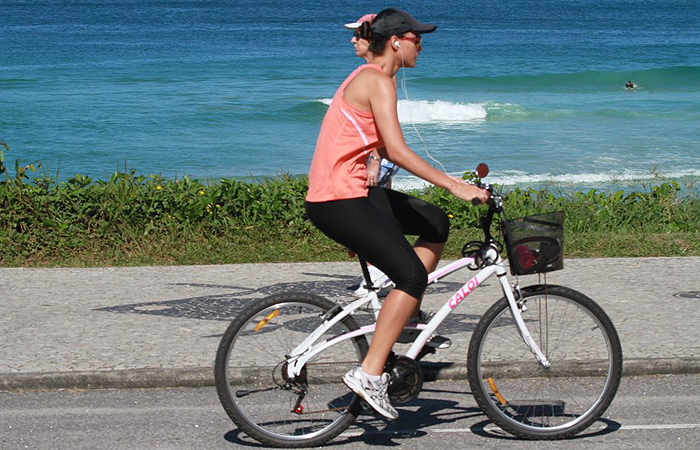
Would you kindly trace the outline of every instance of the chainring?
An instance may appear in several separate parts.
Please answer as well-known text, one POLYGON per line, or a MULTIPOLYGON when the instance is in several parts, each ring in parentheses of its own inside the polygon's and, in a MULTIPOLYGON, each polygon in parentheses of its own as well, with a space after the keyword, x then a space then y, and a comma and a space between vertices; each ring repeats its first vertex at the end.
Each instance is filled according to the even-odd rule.
POLYGON ((421 391, 424 379, 423 373, 418 362, 405 356, 398 356, 390 362, 387 372, 391 375, 388 390, 390 400, 392 404, 404 404, 416 398, 421 391))

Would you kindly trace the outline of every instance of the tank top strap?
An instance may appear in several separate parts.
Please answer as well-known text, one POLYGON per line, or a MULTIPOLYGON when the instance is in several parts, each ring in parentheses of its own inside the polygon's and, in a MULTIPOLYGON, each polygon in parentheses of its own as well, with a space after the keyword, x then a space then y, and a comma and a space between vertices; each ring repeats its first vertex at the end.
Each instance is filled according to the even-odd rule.
POLYGON ((342 84, 337 91, 336 95, 339 95, 343 93, 346 86, 362 71, 368 68, 371 68, 382 72, 381 66, 374 64, 365 64, 356 68, 346 79, 342 84))

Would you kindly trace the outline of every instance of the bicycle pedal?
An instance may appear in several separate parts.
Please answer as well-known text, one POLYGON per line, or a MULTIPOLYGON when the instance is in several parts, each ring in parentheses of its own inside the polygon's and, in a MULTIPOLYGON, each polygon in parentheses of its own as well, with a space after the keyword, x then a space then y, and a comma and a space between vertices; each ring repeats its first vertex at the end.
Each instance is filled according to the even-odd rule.
POLYGON ((427 346, 423 346, 423 347, 418 354, 415 359, 415 361, 419 361, 420 360, 425 356, 429 354, 433 354, 436 353, 437 349, 426 345, 427 346))
POLYGON ((425 345, 433 348, 442 350, 451 347, 452 343, 451 339, 438 335, 434 335, 425 345))

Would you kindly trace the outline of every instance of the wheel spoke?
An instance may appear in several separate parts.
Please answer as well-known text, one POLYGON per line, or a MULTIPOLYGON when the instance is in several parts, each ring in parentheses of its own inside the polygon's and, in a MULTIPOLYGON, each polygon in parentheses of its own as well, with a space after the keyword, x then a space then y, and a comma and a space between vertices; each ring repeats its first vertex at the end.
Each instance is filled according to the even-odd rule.
POLYGON ((544 290, 523 290, 528 307, 522 314, 529 332, 550 360, 551 367, 545 369, 536 360, 520 337, 506 300, 502 299, 489 309, 475 329, 470 345, 468 361, 468 374, 473 393, 479 404, 493 421, 507 431, 522 437, 533 438, 545 437, 552 438, 569 436, 586 428, 604 412, 615 394, 621 374, 621 352, 617 335, 611 322, 594 302, 581 294, 564 288, 549 286, 545 295, 544 290), (495 395, 493 384, 499 395, 495 395))
MULTIPOLYGON (((321 445, 334 437, 350 425, 361 408, 355 396, 341 381, 342 375, 362 360, 369 346, 363 336, 340 341, 320 353, 306 364, 295 377, 287 375, 287 355, 315 329, 323 324, 321 315, 336 304, 316 296, 297 294, 280 294, 268 298, 255 305, 256 311, 252 311, 233 321, 223 337, 217 355, 215 372, 217 387, 222 404, 233 421, 250 436, 265 444, 277 446, 306 444, 311 446, 321 445)), ((353 319, 349 318, 328 329, 318 342, 358 329, 353 319)))

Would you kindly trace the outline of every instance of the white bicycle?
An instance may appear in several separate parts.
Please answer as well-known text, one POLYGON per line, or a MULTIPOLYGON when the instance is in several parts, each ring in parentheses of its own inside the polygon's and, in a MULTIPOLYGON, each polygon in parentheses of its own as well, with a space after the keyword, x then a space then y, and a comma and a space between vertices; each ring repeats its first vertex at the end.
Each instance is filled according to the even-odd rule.
MULTIPOLYGON (((429 285, 463 268, 478 270, 425 324, 412 324, 405 327, 419 334, 404 356, 392 354, 385 369, 391 376, 389 395, 394 406, 416 399, 423 385, 423 373, 417 361, 435 350, 425 345, 448 315, 492 275, 496 275, 504 295, 487 310, 473 331, 467 355, 467 372, 471 391, 481 409, 499 427, 516 436, 529 439, 561 439, 585 430, 604 413, 616 394, 622 374, 622 349, 613 323, 600 306, 580 292, 561 286, 541 284, 521 288, 509 282, 501 255, 502 245, 491 236, 491 225, 494 215, 500 216, 512 274, 519 275, 562 269, 563 213, 557 213, 506 220, 503 210, 503 196, 494 193, 492 185, 480 184, 491 192, 488 212, 481 222, 485 240, 464 245, 462 258, 429 274, 429 285)), ((251 305, 231 322, 221 340, 215 360, 215 378, 219 398, 227 414, 240 429, 263 444, 279 447, 302 447, 323 445, 344 431, 363 409, 363 402, 342 383, 343 374, 361 362, 369 349, 367 335, 373 332, 381 304, 376 292, 371 289, 365 297, 351 302, 334 302, 310 293, 292 292, 273 295, 251 305)), ((361 260, 364 277, 369 280, 366 263, 361 260)), ((480 177, 486 176, 488 169, 480 165, 480 177)))

